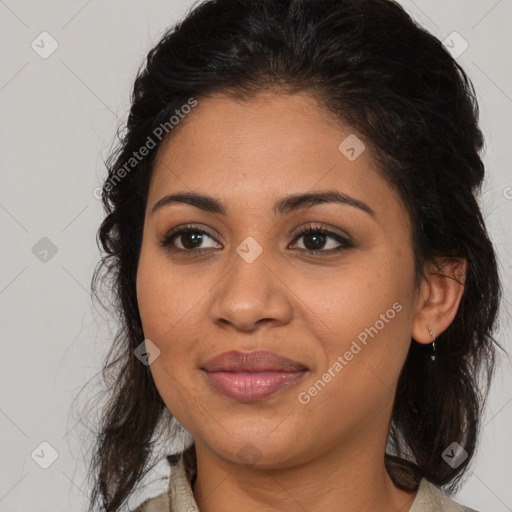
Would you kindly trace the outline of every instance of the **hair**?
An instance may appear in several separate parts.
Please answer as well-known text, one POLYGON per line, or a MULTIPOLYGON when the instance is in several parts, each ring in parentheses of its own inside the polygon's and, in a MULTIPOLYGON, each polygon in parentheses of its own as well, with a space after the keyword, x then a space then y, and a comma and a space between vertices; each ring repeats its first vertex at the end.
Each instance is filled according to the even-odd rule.
POLYGON ((120 325, 103 367, 104 378, 110 377, 109 399, 104 409, 89 471, 95 475, 91 504, 99 503, 108 512, 118 511, 152 466, 156 427, 171 416, 156 388, 149 367, 140 363, 132 354, 144 338, 136 292, 136 275, 149 185, 158 149, 181 125, 156 142, 153 134, 192 98, 199 102, 217 92, 241 100, 253 99, 259 92, 310 93, 330 116, 359 134, 375 157, 381 174, 396 192, 410 214, 417 283, 421 281, 426 263, 464 257, 467 267, 462 300, 452 324, 436 339, 436 361, 430 361, 430 346, 412 342, 398 382, 391 420, 386 466, 396 485, 409 490, 416 488, 421 477, 454 491, 474 454, 482 412, 495 364, 497 343, 494 337, 501 294, 496 258, 477 200, 485 174, 481 157, 483 137, 478 125, 478 106, 472 82, 438 39, 423 29, 393 0, 208 0, 192 7, 183 20, 167 31, 150 51, 135 80, 126 128, 107 160, 108 175, 101 190, 105 216, 97 235, 102 254, 91 283, 97 298, 99 285, 108 282, 120 325), (469 455, 457 468, 444 462, 441 453, 453 442, 459 443, 469 455), (126 164, 150 137, 157 145, 126 172, 126 164))

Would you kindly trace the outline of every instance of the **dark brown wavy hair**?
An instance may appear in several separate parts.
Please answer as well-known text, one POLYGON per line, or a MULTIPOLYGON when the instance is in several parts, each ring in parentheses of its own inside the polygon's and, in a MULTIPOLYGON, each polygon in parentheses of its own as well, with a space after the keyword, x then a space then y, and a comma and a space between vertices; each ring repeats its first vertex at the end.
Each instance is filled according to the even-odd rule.
POLYGON ((454 490, 474 454, 482 410, 494 368, 497 343, 494 338, 501 293, 496 258, 476 199, 485 174, 480 154, 484 141, 478 125, 478 107, 471 81, 438 39, 417 25, 397 2, 386 0, 207 0, 197 5, 151 49, 135 80, 127 125, 106 162, 109 174, 101 188, 105 216, 97 236, 102 255, 91 285, 96 299, 101 284, 106 285, 112 296, 110 308, 117 314, 120 326, 105 361, 103 373, 109 388, 92 456, 89 474, 95 477, 90 504, 108 512, 118 512, 156 462, 152 456, 162 424, 169 437, 175 436, 169 424, 170 414, 157 391, 149 368, 134 357, 134 350, 144 339, 135 286, 149 183, 160 142, 135 164, 131 159, 152 135, 192 98, 199 102, 218 91, 243 100, 267 90, 311 93, 330 114, 367 140, 384 176, 400 196, 412 220, 417 283, 422 278, 424 263, 441 258, 466 258, 467 270, 464 294, 454 321, 437 339, 435 364, 430 359, 429 347, 412 341, 400 378, 393 408, 386 465, 397 486, 413 490, 421 478, 454 490), (463 446, 469 457, 454 469, 440 455, 454 441, 463 446))

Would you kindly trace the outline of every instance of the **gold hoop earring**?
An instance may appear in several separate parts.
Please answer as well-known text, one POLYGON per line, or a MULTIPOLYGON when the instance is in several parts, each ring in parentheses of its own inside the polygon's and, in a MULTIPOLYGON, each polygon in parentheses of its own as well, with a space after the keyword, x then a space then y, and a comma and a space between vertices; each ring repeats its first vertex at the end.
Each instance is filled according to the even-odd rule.
POLYGON ((428 329, 429 335, 433 338, 432 345, 432 353, 430 357, 432 361, 435 361, 436 357, 435 352, 435 342, 436 338, 433 333, 432 329, 429 325, 428 327, 428 329))

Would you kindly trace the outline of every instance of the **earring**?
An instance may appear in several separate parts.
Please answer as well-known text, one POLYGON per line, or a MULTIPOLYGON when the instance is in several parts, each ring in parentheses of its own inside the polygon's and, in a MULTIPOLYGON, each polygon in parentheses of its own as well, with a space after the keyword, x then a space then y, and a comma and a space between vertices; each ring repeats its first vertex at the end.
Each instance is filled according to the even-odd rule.
POLYGON ((434 335, 432 330, 430 326, 428 328, 429 335, 433 338, 432 345, 432 353, 430 357, 432 361, 435 361, 436 358, 435 353, 435 342, 436 338, 434 335))

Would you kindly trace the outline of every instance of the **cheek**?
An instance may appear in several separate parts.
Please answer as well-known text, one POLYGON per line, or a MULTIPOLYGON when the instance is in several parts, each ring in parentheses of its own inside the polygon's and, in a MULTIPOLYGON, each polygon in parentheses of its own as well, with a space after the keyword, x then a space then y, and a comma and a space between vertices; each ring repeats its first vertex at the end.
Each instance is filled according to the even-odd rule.
POLYGON ((308 293, 304 294, 309 304, 336 334, 345 339, 353 337, 378 322, 379 330, 383 330, 382 321, 386 327, 392 323, 397 324, 394 320, 398 309, 402 309, 404 300, 411 294, 408 286, 409 278, 404 276, 399 276, 392 267, 374 264, 367 264, 363 261, 358 264, 342 270, 330 279, 328 284, 324 283, 317 287, 308 289, 308 293), (402 307, 393 308, 397 301, 402 307))
POLYGON ((348 304, 334 309, 332 315, 325 319, 336 333, 322 338, 317 334, 317 338, 322 340, 318 350, 323 350, 325 354, 324 361, 307 385, 300 388, 298 398, 301 404, 307 403, 308 417, 317 418, 319 428, 325 430, 326 425, 321 423, 335 424, 344 429, 357 428, 362 424, 380 421, 386 416, 392 405, 399 375, 407 354, 410 341, 408 311, 402 301, 396 299, 397 294, 381 295, 377 301, 374 295, 365 293, 361 289, 351 294, 352 301, 348 304))
POLYGON ((194 393, 193 383, 186 382, 189 366, 184 358, 186 354, 185 347, 180 348, 179 339, 179 332, 182 328, 182 323, 178 321, 183 315, 182 311, 185 307, 185 301, 183 295, 176 292, 174 279, 158 263, 141 254, 137 276, 137 296, 139 311, 145 338, 151 340, 160 350, 158 357, 151 363, 150 370, 157 390, 169 410, 182 419, 183 412, 190 406, 190 401, 184 402, 183 383, 189 393, 194 393))
POLYGON ((137 275, 137 297, 138 305, 145 336, 151 339, 153 338, 157 344, 168 345, 167 341, 177 331, 194 329, 192 323, 198 317, 193 313, 200 308, 201 298, 204 294, 204 282, 201 282, 201 276, 191 268, 172 269, 164 256, 149 254, 142 250, 137 275))
POLYGON ((370 257, 362 256, 354 264, 340 272, 321 293, 319 288, 309 295, 308 304, 329 328, 326 334, 316 333, 316 338, 322 340, 322 349, 326 355, 326 370, 331 369, 331 373, 351 375, 350 380, 338 381, 340 385, 355 389, 380 381, 388 388, 394 389, 409 347, 412 317, 413 264, 402 254, 399 259, 396 254, 381 254, 370 257), (342 359, 337 372, 333 365, 340 358, 342 359))
POLYGON ((193 401, 191 397, 196 395, 196 384, 193 379, 199 342, 199 323, 201 315, 197 313, 202 304, 201 299, 204 295, 204 287, 199 276, 190 269, 172 270, 166 258, 143 248, 140 256, 136 282, 138 306, 145 338, 151 340, 160 350, 159 356, 151 363, 150 368, 156 387, 169 409, 173 411, 185 411, 193 401))

